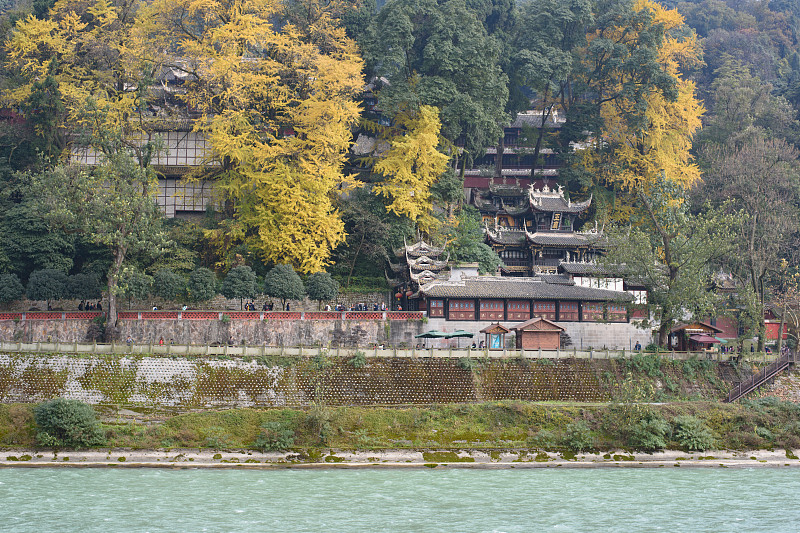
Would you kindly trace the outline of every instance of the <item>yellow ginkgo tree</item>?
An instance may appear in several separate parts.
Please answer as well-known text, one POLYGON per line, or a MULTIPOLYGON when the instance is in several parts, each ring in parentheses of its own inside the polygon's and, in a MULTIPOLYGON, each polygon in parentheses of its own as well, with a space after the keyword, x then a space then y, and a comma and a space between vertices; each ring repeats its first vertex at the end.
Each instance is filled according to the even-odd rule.
POLYGON ((437 108, 423 105, 413 112, 404 112, 395 116, 394 120, 396 128, 395 134, 389 141, 390 147, 374 165, 374 171, 384 176, 384 180, 374 186, 374 192, 384 197, 387 202, 387 209, 400 216, 404 216, 415 222, 422 231, 428 233, 435 229, 437 221, 431 212, 432 208, 431 187, 434 183, 447 169, 448 157, 437 149, 440 143, 440 122, 437 108))
POLYGON ((223 253, 236 244, 247 242, 267 262, 290 263, 303 272, 317 272, 329 263, 330 251, 345 239, 344 225, 333 204, 334 195, 350 184, 342 169, 351 141, 351 128, 358 119, 360 109, 356 98, 363 86, 362 63, 354 43, 324 9, 317 10, 317 18, 301 28, 285 22, 283 2, 275 0, 156 0, 141 11, 139 28, 152 53, 161 53, 160 62, 186 73, 183 100, 201 113, 193 128, 207 137, 211 145, 210 161, 216 164, 217 189, 223 193, 229 222, 209 235, 223 253))
MULTIPOLYGON (((18 83, 4 94, 5 104, 24 107, 25 103, 45 80, 50 80, 50 87, 56 89, 65 113, 56 128, 69 132, 68 139, 79 141, 109 155, 126 145, 125 140, 140 139, 134 132, 142 131, 141 111, 144 107, 145 89, 157 68, 156 64, 144 54, 134 30, 138 2, 114 3, 108 0, 92 0, 82 1, 58 0, 50 10, 47 19, 39 19, 31 15, 17 23, 5 44, 5 64, 18 83)), ((127 143, 129 148, 142 149, 140 143, 127 143)), ((62 148, 69 148, 69 142, 62 148)))
MULTIPOLYGON (((695 84, 683 77, 681 70, 695 65, 700 61, 700 48, 695 35, 682 31, 685 19, 675 10, 668 10, 650 0, 637 0, 634 5, 636 23, 623 27, 610 27, 587 35, 588 50, 602 50, 610 41, 619 44, 614 50, 629 48, 630 55, 617 58, 616 65, 638 64, 646 58, 656 64, 655 73, 650 68, 647 79, 639 79, 630 71, 609 67, 601 83, 595 83, 602 129, 595 133, 593 143, 581 151, 583 163, 601 184, 614 188, 624 195, 648 189, 660 178, 689 188, 700 180, 700 172, 690 152, 694 135, 700 128, 704 108, 695 95, 695 84), (642 43, 655 43, 656 53, 652 56, 643 53, 642 43)), ((596 53, 591 59, 593 68, 603 56, 596 53)), ((626 205, 618 206, 617 217, 626 213, 626 205)))

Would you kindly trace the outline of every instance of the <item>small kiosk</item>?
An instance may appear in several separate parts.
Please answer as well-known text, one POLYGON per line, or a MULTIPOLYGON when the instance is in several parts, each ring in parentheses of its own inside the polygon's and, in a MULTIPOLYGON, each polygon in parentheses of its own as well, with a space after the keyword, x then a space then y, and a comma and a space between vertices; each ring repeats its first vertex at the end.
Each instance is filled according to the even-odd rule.
POLYGON ((498 323, 493 323, 480 331, 480 333, 485 334, 485 347, 491 350, 501 350, 505 348, 505 338, 506 334, 510 333, 510 330, 498 323))
POLYGON ((539 349, 550 350, 557 350, 560 346, 560 335, 564 328, 544 318, 537 317, 510 328, 516 332, 517 343, 517 347, 526 350, 535 350, 539 349))

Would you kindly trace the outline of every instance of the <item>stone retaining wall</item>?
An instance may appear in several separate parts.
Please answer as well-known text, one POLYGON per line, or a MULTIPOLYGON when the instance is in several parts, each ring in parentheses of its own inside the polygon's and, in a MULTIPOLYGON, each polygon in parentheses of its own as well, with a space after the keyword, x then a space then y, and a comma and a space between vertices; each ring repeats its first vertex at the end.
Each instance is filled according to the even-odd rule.
MULTIPOLYGON (((492 323, 487 321, 448 321, 434 317, 427 321, 412 319, 383 319, 385 313, 327 313, 305 312, 305 319, 299 320, 300 312, 272 314, 283 318, 258 319, 260 313, 228 313, 233 319, 206 318, 197 320, 178 319, 179 312, 166 312, 154 313, 121 312, 119 323, 122 340, 131 335, 136 343, 157 344, 163 337, 164 343, 187 344, 243 343, 252 345, 293 346, 303 345, 358 346, 380 345, 413 347, 419 344, 436 347, 464 347, 474 342, 479 345, 484 338, 480 331, 492 323), (421 340, 414 336, 429 330, 446 331, 464 330, 474 334, 474 338, 421 340), (347 318, 310 318, 315 315, 327 315, 347 318), (148 318, 152 315, 164 315, 164 318, 148 318), (251 314, 255 319, 245 318, 251 314)), ((558 322, 569 336, 573 347, 580 349, 632 350, 638 340, 643 347, 652 341, 651 332, 626 323, 558 322)), ((6 319, 0 313, 0 340, 20 342, 85 342, 91 325, 91 320, 32 320, 6 319)), ((421 313, 389 313, 396 317, 421 316, 421 313)), ((191 314, 220 315, 217 311, 209 312, 185 312, 191 314)), ((506 335, 506 346, 510 348, 514 334, 506 335)), ((517 322, 507 321, 502 324, 509 328, 517 322)))
MULTIPOLYGON (((333 405, 399 405, 511 400, 589 402, 607 401, 631 371, 623 360, 546 359, 472 360, 468 366, 459 358, 362 358, 321 356, 311 357, 291 357, 269 356, 240 358, 150 357, 117 355, 107 356, 0 354, 0 403, 37 402, 57 397, 76 399, 89 403, 133 408, 137 407, 193 409, 207 407, 306 407, 314 403, 333 405)), ((679 365, 668 365, 661 381, 669 381, 685 395, 712 398, 725 395, 718 388, 720 382, 729 382, 737 377, 729 365, 719 364, 702 378, 684 376, 679 365)))

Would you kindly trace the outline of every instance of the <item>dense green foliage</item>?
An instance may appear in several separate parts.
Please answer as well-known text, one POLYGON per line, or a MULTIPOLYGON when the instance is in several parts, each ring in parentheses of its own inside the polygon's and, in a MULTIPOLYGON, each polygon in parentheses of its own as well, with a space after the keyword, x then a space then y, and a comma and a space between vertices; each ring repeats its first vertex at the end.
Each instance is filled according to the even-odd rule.
POLYGON ((334 300, 338 294, 339 286, 338 282, 333 279, 326 271, 312 274, 308 277, 305 283, 305 288, 309 298, 318 302, 334 300))
POLYGON ((24 289, 18 277, 14 274, 0 274, 0 302, 7 303, 21 298, 24 293, 24 289))
POLYGON ((67 296, 67 284, 68 276, 63 271, 52 269, 35 270, 30 276, 26 290, 28 298, 34 300, 43 300, 48 301, 61 299, 67 296))
POLYGON ((245 265, 239 265, 230 270, 224 279, 221 288, 221 293, 227 298, 240 298, 240 305, 244 298, 251 298, 255 297, 258 291, 256 275, 250 267, 245 265))
POLYGON ((186 289, 186 280, 181 276, 171 270, 166 268, 161 268, 153 275, 153 291, 155 295, 167 300, 174 300, 182 296, 186 289))
MULTIPOLYGON (((547 0, 478 2, 418 0, 375 2, 276 2, 267 16, 279 28, 290 22, 297 32, 285 45, 302 42, 320 63, 316 74, 292 76, 279 66, 268 84, 254 71, 197 72, 204 80, 184 89, 188 95, 166 105, 141 91, 171 59, 145 45, 163 38, 197 52, 196 63, 217 67, 237 63, 209 59, 228 50, 216 34, 195 49, 183 41, 185 25, 170 26, 173 13, 207 8, 203 2, 165 3, 165 16, 141 21, 134 15, 150 3, 137 1, 93 7, 37 0, 0 10, 5 61, 0 76, 6 96, 15 103, 0 126, 0 272, 14 274, 25 284, 34 271, 57 270, 76 277, 93 272, 108 289, 112 310, 123 272, 134 270, 157 276, 153 292, 169 300, 184 294, 177 276, 193 274, 187 296, 201 302, 216 295, 216 273, 246 263, 260 278, 280 260, 309 272, 325 267, 347 289, 385 289, 386 263, 407 238, 447 244, 451 260, 479 263, 482 272, 495 272, 500 260, 485 244, 479 217, 465 205, 462 170, 492 146, 503 151, 502 132, 517 111, 530 110, 532 123, 512 149, 530 154, 538 167, 546 153, 560 164, 558 179, 572 199, 594 198, 585 220, 630 237, 628 246, 614 257, 658 259, 659 269, 634 267, 646 280, 663 334, 682 312, 707 315, 736 309, 748 336, 763 336, 761 317, 767 302, 790 299, 788 279, 797 269, 800 200, 798 150, 800 139, 800 8, 793 1, 663 0, 660 7, 632 0, 547 0), (226 201, 201 221, 169 223, 168 240, 152 201, 154 175, 149 162, 161 147, 155 137, 138 146, 129 136, 164 116, 184 117, 188 99, 195 108, 207 108, 210 123, 196 123, 222 150, 221 165, 208 171, 223 185, 226 201), (430 211, 439 221, 418 227, 411 218, 387 211, 389 199, 375 195, 387 181, 374 167, 382 154, 398 155, 402 168, 417 169, 411 155, 389 149, 412 132, 401 125, 427 105, 437 109, 442 133, 427 143, 449 158, 449 169, 412 198, 430 197, 430 211), (297 79, 316 80, 336 69, 325 68, 335 41, 352 56, 347 79, 331 78, 332 93, 306 107, 283 100, 288 93, 302 99, 316 92, 293 86, 297 79), (325 107, 348 88, 366 85, 361 123, 349 140, 349 125, 336 135, 313 128, 340 125, 336 114, 348 106, 325 107), (332 264, 315 257, 314 245, 292 256, 264 254, 279 239, 291 250, 309 234, 327 228, 332 264), (106 157, 94 171, 59 165, 77 141, 89 143, 106 157), (367 147, 343 166, 339 157, 321 162, 315 156, 345 151, 312 144, 323 139, 345 148, 353 140, 367 147), (740 290, 732 302, 713 297, 710 272, 724 272, 740 290), (74 9, 87 26, 62 32, 65 9, 74 9), (341 176, 350 172, 367 187, 347 191, 341 176), (277 93, 259 97, 246 87, 270 85, 277 93), (661 231, 668 217, 688 231, 661 231), (703 131, 695 132, 701 111, 690 103, 704 101, 703 131), (259 166, 250 159, 269 155, 276 164, 259 166), (676 165, 700 181, 673 176, 676 165), (674 181, 666 196, 660 188, 661 178, 674 181), (335 173, 337 186, 316 190, 335 173), (280 192, 254 193, 266 182, 280 192), (294 204, 301 189, 310 203, 294 204), (359 44, 357 53, 340 29, 359 44), (288 114, 311 110, 302 120, 288 114), (287 232, 297 221, 305 231, 287 232), (692 150, 672 150, 683 142, 692 150), (91 41, 93 54, 81 47, 91 41)), ((86 277, 62 293, 84 299, 98 296, 86 277)), ((250 297, 242 282, 221 283, 222 293, 250 297)), ((36 279, 28 296, 60 298, 56 291, 37 292, 36 279)), ((20 296, 16 288, 3 294, 6 300, 20 296)), ((274 60, 254 53, 253 61, 274 60)), ((499 178, 500 167, 485 170, 499 178)))
POLYGON ((302 299, 305 295, 305 290, 304 285, 298 274, 294 270, 291 265, 282 264, 284 265, 277 265, 266 274, 264 285, 264 292, 268 295, 282 300, 283 307, 285 310, 287 300, 297 300, 302 299))
MULTIPOLYGON (((77 432, 85 444, 132 448, 188 448, 209 447, 271 449, 326 447, 350 449, 421 448, 535 449, 556 451, 589 450, 634 450, 649 452, 661 449, 709 450, 713 449, 744 450, 800 447, 800 426, 797 422, 800 412, 796 403, 766 398, 735 404, 684 402, 652 406, 650 427, 628 435, 621 433, 612 407, 603 405, 583 405, 579 406, 509 402, 392 408, 378 407, 319 407, 315 409, 241 409, 195 412, 165 417, 158 415, 149 420, 105 422, 99 434, 86 417, 86 430, 77 432), (324 430, 326 445, 320 441, 320 426, 324 430), (101 437, 103 431, 107 436, 105 443, 101 437)), ((33 422, 32 405, 0 404, 0 446, 34 446, 38 428, 33 422)))
POLYGON ((201 267, 190 273, 188 285, 189 295, 192 300, 197 301, 206 301, 214 297, 216 293, 216 275, 209 269, 201 267))
POLYGON ((40 446, 51 448, 56 447, 78 448, 96 446, 104 443, 104 435, 92 407, 77 400, 68 400, 59 398, 40 404, 34 408, 33 412, 36 426, 36 443, 40 446))

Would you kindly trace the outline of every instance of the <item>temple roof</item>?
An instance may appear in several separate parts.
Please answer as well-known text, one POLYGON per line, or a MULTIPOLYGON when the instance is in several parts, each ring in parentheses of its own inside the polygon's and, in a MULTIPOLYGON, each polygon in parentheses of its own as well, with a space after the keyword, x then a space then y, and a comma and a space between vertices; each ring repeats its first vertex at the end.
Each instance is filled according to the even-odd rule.
POLYGON ((444 249, 430 245, 421 240, 411 245, 406 244, 403 248, 395 249, 395 255, 399 257, 407 256, 417 258, 424 256, 437 257, 443 253, 444 253, 444 249))
POLYGON ((527 238, 531 243, 546 246, 567 246, 571 247, 588 246, 594 244, 597 240, 588 238, 586 234, 580 233, 576 233, 538 232, 534 233, 526 232, 527 238))
POLYGON ((448 267, 448 261, 437 261, 427 256, 423 256, 415 259, 409 256, 408 265, 412 270, 427 270, 438 271, 448 267))
POLYGON ((583 275, 587 274, 592 275, 597 275, 608 276, 613 274, 607 267, 591 262, 563 262, 559 264, 559 270, 572 275, 583 275))
POLYGON ((598 301, 630 301, 632 296, 626 293, 614 291, 553 283, 549 283, 540 277, 522 278, 517 278, 486 276, 463 278, 459 281, 435 281, 420 287, 420 293, 430 297, 453 298, 502 298, 525 299, 563 300, 598 301))
MULTIPOLYGON (((529 127, 539 129, 542 125, 542 113, 539 109, 534 111, 527 111, 518 113, 510 127, 515 128, 529 127)), ((556 128, 560 128, 564 121, 560 119, 557 113, 552 113, 545 123, 547 127, 556 128)))
POLYGON ((547 283, 554 284, 571 285, 569 286, 575 285, 575 282, 566 276, 558 274, 540 274, 539 276, 547 283))
POLYGON ((522 197, 526 196, 526 191, 521 187, 517 185, 505 184, 494 184, 489 186, 489 192, 491 196, 506 197, 522 197))
POLYGON ((571 202, 571 200, 565 199, 563 193, 563 188, 559 185, 557 189, 551 189, 546 185, 540 190, 531 188, 529 192, 529 201, 532 209, 537 211, 546 212, 580 213, 586 210, 590 206, 592 198, 582 202, 571 202))
POLYGON ((566 329, 551 321, 541 317, 534 317, 534 318, 512 326, 511 329, 515 331, 563 331, 566 329))
POLYGON ((493 243, 507 245, 522 245, 526 243, 526 230, 518 230, 498 229, 497 231, 487 230, 487 234, 489 238, 493 243))

